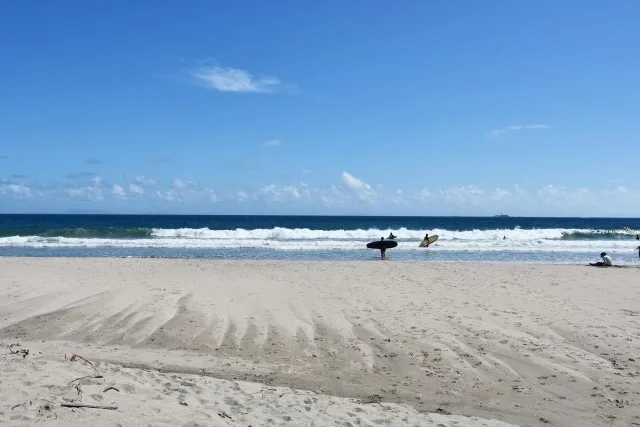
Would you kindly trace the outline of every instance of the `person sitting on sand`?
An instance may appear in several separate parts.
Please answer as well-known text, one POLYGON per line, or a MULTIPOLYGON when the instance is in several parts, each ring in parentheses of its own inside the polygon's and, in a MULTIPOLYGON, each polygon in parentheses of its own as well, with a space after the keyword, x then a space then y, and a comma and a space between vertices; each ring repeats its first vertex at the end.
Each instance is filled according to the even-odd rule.
MULTIPOLYGON (((383 246, 380 248, 381 254, 381 259, 385 259, 386 255, 385 256, 386 249, 387 248, 383 246)), ((381 241, 384 241, 384 237, 381 237, 381 241)))
POLYGON ((398 236, 396 236, 391 232, 388 237, 388 239, 394 239, 398 236))
POLYGON ((612 260, 610 256, 609 256, 604 252, 603 251, 600 255, 603 260, 603 261, 588 264, 591 266, 606 267, 612 266, 612 260))

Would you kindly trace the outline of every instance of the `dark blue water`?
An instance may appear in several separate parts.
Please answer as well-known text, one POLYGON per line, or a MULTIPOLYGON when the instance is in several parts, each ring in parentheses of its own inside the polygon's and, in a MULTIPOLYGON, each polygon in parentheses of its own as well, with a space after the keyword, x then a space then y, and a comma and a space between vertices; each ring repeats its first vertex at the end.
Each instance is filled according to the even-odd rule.
POLYGON ((640 229, 640 218, 557 218, 495 217, 384 217, 358 216, 246 216, 136 215, 26 215, 0 214, 0 237, 19 235, 37 235, 61 233, 73 233, 69 230, 94 230, 99 238, 101 233, 121 233, 125 238, 129 232, 134 237, 138 237, 135 230, 156 228, 169 229, 191 228, 196 229, 206 228, 213 229, 267 229, 277 227, 294 229, 299 228, 306 228, 318 230, 387 229, 416 229, 479 230, 510 229, 518 226, 522 229, 572 229, 601 230, 640 229))
POLYGON ((638 260, 635 237, 640 231, 640 218, 539 218, 485 217, 369 217, 347 216, 184 216, 140 215, 0 215, 0 256, 148 256, 180 258, 246 259, 343 260, 376 259, 378 252, 364 249, 366 243, 394 232, 398 237, 398 247, 388 252, 389 260, 438 261, 479 261, 584 263, 595 258, 602 251, 608 251, 618 263, 634 263, 638 260), (439 240, 428 250, 417 246, 426 233, 439 235, 439 240))

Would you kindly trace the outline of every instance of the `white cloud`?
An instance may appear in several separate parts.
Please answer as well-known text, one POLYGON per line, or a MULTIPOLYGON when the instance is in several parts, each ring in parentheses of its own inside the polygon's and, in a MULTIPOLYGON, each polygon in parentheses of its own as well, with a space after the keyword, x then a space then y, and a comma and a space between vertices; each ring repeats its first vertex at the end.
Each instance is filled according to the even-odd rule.
POLYGON ((246 201, 249 197, 247 193, 241 190, 235 193, 235 199, 240 202, 242 202, 246 201))
POLYGON ((246 70, 215 66, 209 67, 204 66, 193 70, 191 74, 197 82, 207 87, 223 92, 256 93, 268 93, 277 91, 282 86, 282 82, 279 78, 270 76, 256 77, 246 70))
POLYGON ((540 202, 552 205, 570 205, 572 206, 588 204, 596 202, 595 196, 588 188, 580 188, 573 190, 569 190, 562 186, 547 185, 538 191, 538 197, 540 202))
POLYGON ((622 194, 625 194, 629 192, 629 191, 626 187, 622 186, 618 186, 614 191, 614 192, 622 194))
POLYGON ((212 203, 218 202, 218 198, 216 193, 214 190, 207 188, 203 191, 206 200, 212 203))
POLYGON ((294 201, 311 198, 311 194, 310 190, 306 184, 300 182, 300 189, 295 186, 285 186, 279 187, 272 184, 261 188, 258 193, 263 199, 274 202, 289 201, 294 201))
POLYGON ((136 178, 136 182, 138 185, 151 187, 152 186, 157 186, 158 184, 156 180, 142 176, 137 176, 136 178))
POLYGON ((139 196, 141 196, 144 194, 144 190, 141 186, 134 184, 130 184, 129 187, 130 192, 139 196))
POLYGON ((310 200, 312 198, 312 194, 311 190, 307 184, 303 182, 301 182, 300 185, 300 190, 299 190, 302 197, 303 198, 310 200))
POLYGON ((181 200, 181 198, 180 194, 173 190, 168 190, 170 191, 165 192, 164 197, 167 201, 176 201, 181 200))
POLYGON ((498 188, 493 191, 493 193, 491 197, 493 200, 499 201, 504 199, 510 196, 512 194, 508 191, 500 188, 498 188))
POLYGON ((84 200, 97 202, 106 199, 116 200, 147 199, 168 204, 181 203, 187 209, 197 209, 199 205, 204 210, 213 203, 236 205, 248 203, 247 212, 255 212, 263 203, 265 208, 282 209, 285 213, 291 206, 291 212, 346 213, 366 212, 373 214, 490 215, 501 213, 512 215, 605 216, 630 216, 640 208, 640 188, 611 183, 607 189, 570 188, 555 184, 532 188, 528 191, 516 184, 511 187, 481 187, 468 185, 423 188, 410 191, 385 187, 376 183, 368 183, 344 170, 331 185, 313 187, 303 183, 280 185, 273 184, 254 189, 234 187, 222 195, 209 187, 178 177, 165 187, 155 181, 140 175, 131 184, 107 185, 99 176, 87 177, 85 185, 69 188, 54 186, 35 185, 31 188, 7 179, 0 179, 0 206, 3 198, 37 198, 41 196, 52 201, 84 200), (372 203, 363 209, 363 202, 372 203))
POLYGON ((418 193, 418 197, 422 200, 426 200, 431 198, 435 195, 429 189, 425 188, 418 193))
POLYGON ((188 189, 192 191, 198 188, 198 183, 194 181, 186 181, 182 179, 178 178, 177 178, 173 180, 171 187, 175 190, 184 190, 188 189))
POLYGON ((446 201, 454 203, 460 206, 468 204, 476 204, 480 202, 485 193, 482 189, 470 185, 468 186, 459 186, 447 188, 439 191, 440 193, 446 201))
POLYGON ((283 188, 283 192, 291 197, 296 200, 301 199, 301 195, 296 187, 292 186, 286 186, 283 188))
POLYGON ((277 201, 280 200, 280 195, 278 190, 277 189, 276 185, 272 184, 264 187, 259 190, 259 193, 267 198, 271 200, 277 201))
POLYGON ((538 124, 533 124, 531 125, 514 125, 498 129, 495 129, 489 132, 489 136, 494 138, 512 132, 526 130, 545 130, 550 128, 550 125, 538 124))
POLYGON ((376 191, 368 184, 346 171, 344 171, 341 176, 341 180, 343 185, 350 191, 357 196, 357 198, 363 201, 372 202, 376 195, 376 191))
POLYGON ((165 191, 155 190, 152 194, 153 197, 156 198, 170 202, 181 202, 183 201, 182 194, 174 190, 170 189, 171 190, 165 191))
POLYGON ((563 187, 560 187, 552 185, 546 185, 538 191, 538 195, 540 199, 547 202, 564 195, 565 191, 563 187))
POLYGON ((303 174, 307 174, 308 175, 314 173, 309 169, 304 169, 301 171, 303 174))
POLYGON ((112 188, 111 193, 117 197, 121 198, 122 199, 126 198, 126 194, 122 186, 115 184, 112 188))
POLYGON ((175 189, 182 189, 186 187, 187 186, 185 182, 181 179, 179 178, 177 178, 173 180, 172 187, 175 189))
POLYGON ((32 197, 31 189, 23 184, 0 184, 0 194, 13 196, 19 198, 28 198, 32 197))
POLYGON ((263 145, 266 147, 281 147, 283 144, 280 140, 276 139, 266 141, 263 145))
POLYGON ((91 186, 75 188, 68 188, 64 190, 67 195, 72 198, 83 200, 87 200, 96 202, 104 200, 103 192, 99 187, 91 186))

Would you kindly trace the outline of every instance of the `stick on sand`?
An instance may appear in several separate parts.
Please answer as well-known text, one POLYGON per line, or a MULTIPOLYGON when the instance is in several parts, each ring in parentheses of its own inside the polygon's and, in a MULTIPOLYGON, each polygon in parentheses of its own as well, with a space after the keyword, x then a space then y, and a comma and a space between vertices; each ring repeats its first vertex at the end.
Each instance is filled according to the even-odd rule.
POLYGON ((116 406, 111 406, 95 405, 79 403, 62 403, 61 405, 62 407, 79 408, 84 408, 101 409, 112 410, 116 410, 119 408, 116 406))

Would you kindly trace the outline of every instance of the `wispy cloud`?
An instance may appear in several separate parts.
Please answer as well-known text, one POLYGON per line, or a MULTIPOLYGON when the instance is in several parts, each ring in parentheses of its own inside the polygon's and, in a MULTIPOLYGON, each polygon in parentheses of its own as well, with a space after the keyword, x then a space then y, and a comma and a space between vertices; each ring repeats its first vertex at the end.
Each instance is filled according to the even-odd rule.
POLYGON ((156 180, 146 177, 141 175, 136 177, 136 183, 143 186, 157 186, 158 184, 156 180))
POLYGON ((85 164, 95 165, 99 165, 102 164, 102 160, 98 158, 86 158, 84 161, 85 164))
POLYGON ((283 89, 282 81, 278 77, 268 76, 257 77, 245 70, 237 69, 229 67, 209 66, 202 66, 191 71, 191 75, 196 81, 200 85, 223 92, 254 93, 271 93, 283 89))
POLYGON ((268 147, 281 147, 283 144, 280 140, 276 139, 271 139, 273 140, 269 140, 264 143, 263 146, 268 147))
POLYGON ((530 125, 514 125, 498 129, 494 129, 490 131, 488 135, 491 137, 497 137, 513 132, 527 130, 545 130, 550 128, 550 125, 540 124, 534 124, 530 125))
POLYGON ((28 175, 24 174, 12 174, 11 177, 15 179, 23 179, 28 177, 28 175))
POLYGON ((310 169, 303 169, 301 172, 304 174, 309 175, 313 173, 310 169))
POLYGON ((7 155, 0 155, 0 160, 6 159, 10 156, 7 155))

